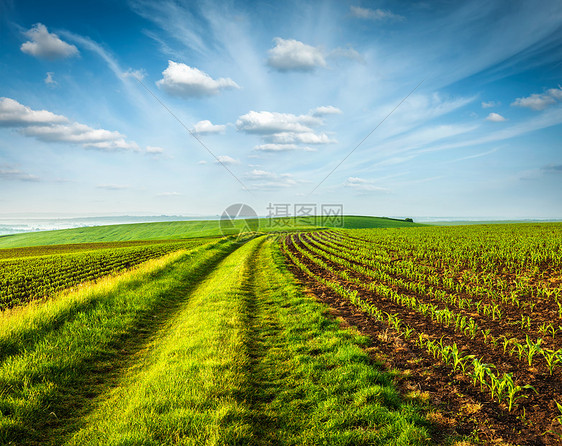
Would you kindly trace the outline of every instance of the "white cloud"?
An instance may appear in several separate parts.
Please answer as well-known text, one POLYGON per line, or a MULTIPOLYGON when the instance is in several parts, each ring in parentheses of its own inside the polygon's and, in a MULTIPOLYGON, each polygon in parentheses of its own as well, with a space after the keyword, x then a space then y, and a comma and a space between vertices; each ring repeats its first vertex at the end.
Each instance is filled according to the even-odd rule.
POLYGON ((277 37, 274 40, 276 46, 268 51, 269 55, 267 62, 269 66, 279 71, 311 71, 319 67, 326 67, 326 62, 324 56, 320 48, 314 47, 293 39, 287 40, 277 37))
POLYGON ((319 116, 341 112, 335 107, 329 106, 315 108, 305 115, 298 115, 283 113, 263 111, 259 112, 253 111, 239 117, 236 123, 237 129, 246 133, 261 135, 263 143, 255 147, 255 151, 276 152, 281 152, 293 150, 315 151, 309 147, 302 146, 308 144, 328 144, 338 142, 325 133, 316 131, 313 129, 325 123, 319 116))
POLYGON ((217 164, 229 165, 240 164, 240 161, 231 157, 227 155, 220 155, 218 156, 217 157, 217 161, 214 162, 217 164))
POLYGON ((556 100, 561 101, 562 99, 562 87, 559 86, 558 88, 549 89, 545 94, 531 94, 530 96, 522 98, 518 98, 511 104, 512 106, 527 107, 538 111, 542 110, 555 103, 556 100))
POLYGON ((55 114, 45 110, 33 110, 10 98, 0 97, 0 126, 17 127, 35 125, 44 125, 68 122, 67 118, 63 116, 55 114))
POLYGON ((230 78, 224 78, 214 79, 204 72, 182 63, 177 63, 170 60, 167 68, 162 72, 163 78, 156 82, 157 86, 172 95, 186 98, 191 97, 199 97, 215 95, 219 93, 222 89, 240 89, 239 85, 230 78))
POLYGON ((352 16, 363 19, 376 21, 393 20, 398 21, 402 21, 406 19, 404 17, 393 13, 389 10, 377 9, 371 10, 373 9, 364 8, 356 6, 351 6, 350 9, 352 16))
POLYGON ((194 125, 193 132, 199 134, 205 134, 222 133, 226 130, 226 125, 218 125, 212 124, 212 122, 208 120, 203 120, 198 122, 194 125))
POLYGON ((370 192, 375 192, 388 191, 388 188, 376 186, 373 181, 357 177, 348 177, 344 184, 344 187, 351 188, 359 191, 370 192))
POLYGON ((147 146, 146 148, 146 152, 150 154, 156 154, 154 155, 161 154, 164 152, 164 149, 160 147, 156 146, 147 146))
POLYGON ((550 96, 541 94, 533 94, 528 97, 522 98, 518 98, 511 104, 512 106, 527 107, 537 111, 544 109, 556 101, 550 96))
POLYGON ((47 72, 44 80, 45 84, 53 86, 57 84, 57 82, 53 79, 54 73, 52 72, 47 72))
POLYGON ((71 124, 52 125, 48 126, 44 125, 30 126, 23 130, 27 136, 32 136, 44 141, 51 141, 77 143, 94 143, 110 141, 121 139, 123 135, 116 131, 110 131, 103 129, 94 129, 86 125, 78 123, 69 123, 71 124))
POLYGON ((493 122, 505 122, 507 119, 500 115, 501 114, 491 112, 486 118, 486 120, 493 122))
POLYGON ((38 23, 23 34, 31 40, 22 44, 20 48, 22 52, 42 59, 53 60, 78 55, 79 53, 77 47, 62 41, 55 33, 49 33, 45 25, 38 23))
POLYGON ((311 127, 320 125, 323 123, 321 119, 308 115, 298 115, 283 113, 263 111, 259 112, 251 111, 239 117, 236 123, 237 129, 247 133, 266 134, 271 134, 281 132, 312 132, 311 127))
POLYGON ((301 133, 297 132, 280 132, 265 137, 266 140, 272 143, 279 144, 292 144, 296 143, 309 144, 326 144, 337 143, 337 140, 330 138, 327 134, 323 133, 305 132, 301 133))
POLYGON ((336 114, 341 114, 342 112, 339 108, 332 106, 320 106, 310 111, 309 114, 315 116, 322 116, 336 114))
POLYGON ((199 165, 203 165, 207 164, 207 161, 203 160, 199 160, 197 164, 199 165))
POLYGON ((38 177, 34 175, 26 173, 20 170, 7 166, 0 166, 0 179, 9 180, 21 181, 28 182, 35 182, 40 181, 38 177))
POLYGON ((45 142, 58 142, 79 144, 87 148, 94 148, 106 151, 123 150, 139 150, 138 145, 134 142, 127 141, 123 135, 117 131, 111 131, 103 129, 95 129, 80 123, 72 122, 62 115, 57 115, 45 110, 33 110, 10 98, 0 98, 0 127, 18 127, 23 135, 33 137, 45 142))
POLYGON ((493 101, 490 101, 486 102, 481 102, 482 109, 483 108, 491 108, 497 106, 498 106, 502 103, 494 101, 493 101))

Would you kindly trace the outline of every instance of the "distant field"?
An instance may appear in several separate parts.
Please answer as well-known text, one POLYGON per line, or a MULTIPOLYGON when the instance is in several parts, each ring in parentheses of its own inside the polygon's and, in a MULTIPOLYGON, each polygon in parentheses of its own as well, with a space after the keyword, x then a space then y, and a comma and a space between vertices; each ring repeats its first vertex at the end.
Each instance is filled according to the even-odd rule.
MULTIPOLYGON (((140 240, 165 240, 217 236, 221 235, 220 220, 207 220, 205 221, 184 221, 128 224, 96 226, 53 231, 46 231, 9 235, 0 237, 0 249, 6 248, 86 243, 109 242, 122 242, 140 240)), ((272 219, 260 218, 259 231, 267 232, 308 230, 323 227, 329 228, 335 226, 327 224, 323 226, 312 218, 286 219, 272 219)), ((393 228, 423 226, 418 224, 394 219, 377 217, 347 216, 344 219, 344 227, 349 229, 370 228, 393 228)), ((240 220, 234 223, 239 227, 243 227, 244 222, 240 220)))

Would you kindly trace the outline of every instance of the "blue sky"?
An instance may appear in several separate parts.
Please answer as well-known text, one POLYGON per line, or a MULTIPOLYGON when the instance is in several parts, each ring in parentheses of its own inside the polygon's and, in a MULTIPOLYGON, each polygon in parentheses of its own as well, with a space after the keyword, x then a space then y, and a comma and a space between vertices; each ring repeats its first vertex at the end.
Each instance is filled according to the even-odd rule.
POLYGON ((83 216, 96 215, 216 215, 231 203, 246 202, 263 215, 269 203, 342 203, 346 213, 369 215, 510 218, 562 218, 562 2, 544 0, 539 7, 528 1, 411 2, 359 1, 108 1, 0 1, 0 216, 23 215, 83 216), (355 151, 317 188, 318 184, 356 147, 355 151), (357 149, 357 145, 386 117, 384 121, 357 149))

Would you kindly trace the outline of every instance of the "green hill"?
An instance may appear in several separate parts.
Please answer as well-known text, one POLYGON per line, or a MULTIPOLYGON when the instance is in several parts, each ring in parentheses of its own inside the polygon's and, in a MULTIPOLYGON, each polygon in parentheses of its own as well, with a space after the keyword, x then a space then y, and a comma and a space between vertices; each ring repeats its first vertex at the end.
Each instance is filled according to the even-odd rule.
MULTIPOLYGON (((187 221, 123 224, 86 227, 52 231, 43 231, 1 236, 0 241, 0 248, 6 248, 101 242, 118 242, 138 240, 158 240, 181 239, 199 237, 218 236, 222 235, 219 220, 204 220, 202 221, 187 221)), ((339 227, 338 222, 332 224, 328 221, 321 221, 311 218, 270 219, 264 218, 259 219, 259 231, 268 232, 306 230, 321 228, 339 227)), ((422 226, 418 224, 388 218, 356 216, 345 216, 343 227, 348 228, 389 228, 422 226)), ((244 220, 237 220, 234 225, 243 228, 244 220)))

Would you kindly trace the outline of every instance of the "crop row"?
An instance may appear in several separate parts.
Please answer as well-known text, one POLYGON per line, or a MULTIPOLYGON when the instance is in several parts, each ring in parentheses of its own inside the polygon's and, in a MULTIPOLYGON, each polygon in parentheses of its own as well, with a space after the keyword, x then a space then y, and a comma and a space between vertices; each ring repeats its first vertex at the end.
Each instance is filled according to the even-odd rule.
MULTIPOLYGON (((304 235, 293 236, 293 240, 298 239, 299 243, 294 244, 295 248, 304 256, 317 265, 344 280, 353 284, 358 287, 390 300, 400 307, 415 311, 422 318, 427 319, 433 323, 452 328, 456 331, 472 339, 479 337, 485 343, 496 344, 501 339, 500 335, 491 335, 490 329, 482 330, 475 318, 453 311, 446 306, 442 308, 435 304, 422 301, 413 294, 404 294, 379 281, 384 279, 392 281, 391 277, 375 275, 375 281, 370 281, 373 277, 368 269, 361 266, 347 261, 319 249, 306 241, 304 235), (366 275, 355 277, 349 272, 354 269, 366 275), (334 268, 327 264, 326 261, 338 266, 342 266, 347 269, 334 268), (300 247, 301 243, 304 248, 300 247)), ((527 363, 531 366, 536 355, 543 357, 551 375, 557 366, 562 366, 562 349, 542 348, 543 339, 531 340, 527 334, 524 342, 514 337, 503 337, 504 354, 508 346, 510 355, 516 354, 519 360, 527 363)))
MULTIPOLYGON (((545 279, 549 267, 555 273, 560 270, 554 266, 560 262, 548 263, 548 268, 541 270, 525 269, 517 274, 517 270, 507 271, 504 264, 496 262, 496 269, 489 265, 479 267, 475 261, 469 267, 465 260, 458 258, 469 250, 469 242, 465 240, 465 251, 455 252, 449 248, 443 251, 444 241, 440 240, 436 245, 429 246, 430 241, 435 241, 436 235, 421 246, 403 245, 399 237, 392 246, 382 235, 375 235, 365 232, 352 232, 356 237, 333 232, 318 234, 326 243, 336 244, 349 250, 362 257, 382 264, 395 263, 400 266, 401 272, 414 280, 427 279, 429 284, 457 293, 468 293, 476 297, 490 299, 532 311, 538 299, 557 301, 562 298, 562 289, 549 281, 535 279, 545 279), (365 247, 370 245, 377 245, 376 253, 365 247), (428 257, 424 249, 432 250, 432 257, 428 257)), ((475 236, 472 240, 472 256, 478 256, 482 248, 480 241, 475 236)), ((454 247, 458 241, 454 238, 447 238, 453 234, 444 233, 440 236, 454 247)), ((558 308, 559 316, 562 316, 562 302, 558 308)), ((558 243, 558 250, 562 250, 562 238, 558 243)), ((479 261, 483 264, 487 261, 483 256, 479 261)))
MULTIPOLYGON (((508 410, 512 410, 517 400, 528 396, 520 392, 529 389, 535 390, 530 384, 520 385, 513 380, 513 373, 496 374, 494 365, 485 363, 473 355, 464 355, 456 343, 450 345, 443 342, 443 338, 436 340, 432 339, 426 334, 416 330, 400 319, 399 315, 382 311, 376 304, 361 297, 357 290, 351 290, 337 281, 327 279, 324 275, 313 272, 288 246, 284 240, 284 250, 293 263, 307 275, 331 289, 338 295, 348 300, 379 321, 384 323, 399 333, 403 335, 405 339, 410 340, 419 348, 424 350, 435 358, 442 360, 444 364, 450 367, 455 371, 461 372, 471 380, 475 386, 480 386, 481 390, 485 388, 489 390, 491 398, 499 403, 506 402, 508 410)), ((298 249, 298 245, 292 244, 300 254, 305 255, 303 251, 298 249)))
POLYGON ((491 288, 474 284, 470 279, 474 273, 466 271, 454 277, 447 277, 445 273, 436 270, 403 257, 393 260, 381 253, 386 252, 378 244, 332 232, 332 233, 316 233, 310 240, 320 245, 322 249, 354 263, 360 264, 369 270, 369 274, 375 273, 386 276, 385 282, 413 292, 430 295, 439 300, 469 312, 504 321, 505 323, 535 332, 536 335, 553 337, 562 330, 562 303, 557 296, 562 288, 558 286, 544 285, 550 281, 538 281, 535 288, 542 290, 553 290, 545 297, 534 297, 530 294, 524 297, 504 284, 501 288, 491 288))
POLYGON ((75 286, 83 282, 97 279, 105 275, 122 271, 137 265, 145 261, 156 258, 176 250, 194 247, 204 242, 194 239, 193 241, 153 244, 113 249, 105 249, 67 254, 59 254, 36 257, 24 257, 0 261, 0 309, 4 309, 39 298, 51 295, 61 290, 75 286))

